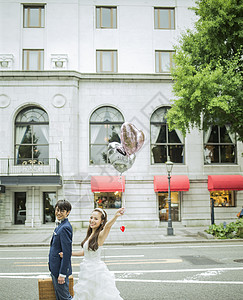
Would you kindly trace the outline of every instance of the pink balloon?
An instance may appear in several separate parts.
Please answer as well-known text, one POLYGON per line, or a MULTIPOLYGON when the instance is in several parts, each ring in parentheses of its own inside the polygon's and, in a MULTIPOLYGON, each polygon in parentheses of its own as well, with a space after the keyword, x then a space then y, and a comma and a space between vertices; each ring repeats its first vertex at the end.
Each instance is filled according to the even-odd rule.
POLYGON ((132 124, 128 122, 126 122, 122 124, 121 131, 121 143, 127 154, 130 155, 136 152, 143 146, 145 138, 144 133, 140 130, 139 130, 132 124))

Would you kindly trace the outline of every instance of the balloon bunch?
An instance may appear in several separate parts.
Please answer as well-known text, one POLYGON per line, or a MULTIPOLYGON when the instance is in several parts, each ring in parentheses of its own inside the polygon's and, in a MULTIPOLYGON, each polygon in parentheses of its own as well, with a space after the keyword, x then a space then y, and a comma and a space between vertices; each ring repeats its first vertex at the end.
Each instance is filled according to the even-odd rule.
POLYGON ((108 148, 108 157, 111 163, 116 170, 122 173, 131 168, 136 158, 135 153, 143 146, 145 138, 144 133, 140 130, 139 130, 132 124, 128 122, 124 122, 121 127, 121 143, 115 142, 109 143, 108 148))

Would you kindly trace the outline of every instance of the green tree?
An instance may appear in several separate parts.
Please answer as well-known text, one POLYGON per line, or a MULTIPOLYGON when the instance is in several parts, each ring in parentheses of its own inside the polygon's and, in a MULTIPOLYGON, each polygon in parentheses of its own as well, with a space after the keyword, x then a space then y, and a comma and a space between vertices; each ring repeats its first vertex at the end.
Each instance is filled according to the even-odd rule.
POLYGON ((178 44, 175 48, 176 52, 174 58, 175 62, 175 66, 171 73, 174 80, 173 90, 175 97, 172 107, 167 114, 168 122, 170 130, 175 129, 180 129, 184 134, 192 128, 207 129, 212 125, 230 125, 231 131, 236 132, 239 140, 243 142, 243 94, 242 90, 243 70, 243 57, 242 53, 243 45, 243 0, 198 0, 193 8, 198 18, 194 25, 194 29, 188 30, 182 34, 178 44))

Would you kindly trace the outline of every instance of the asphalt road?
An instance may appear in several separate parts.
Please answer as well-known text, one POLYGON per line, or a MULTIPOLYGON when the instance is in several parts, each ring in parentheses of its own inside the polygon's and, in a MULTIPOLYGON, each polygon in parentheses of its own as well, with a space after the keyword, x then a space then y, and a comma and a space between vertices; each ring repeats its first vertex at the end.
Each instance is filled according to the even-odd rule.
MULTIPOLYGON (((109 269, 115 273, 117 286, 121 293, 122 299, 127 300, 189 299, 212 299, 217 300, 232 299, 236 300, 243 299, 243 242, 237 243, 222 243, 184 244, 153 246, 154 245, 138 246, 111 246, 103 249, 102 257, 109 269)), ((13 247, 11 248, 0 248, 0 299, 17 300, 23 299, 34 300, 38 300, 38 278, 48 277, 49 275, 47 264, 49 248, 39 248, 17 248, 13 247)), ((73 265, 73 275, 76 283, 79 270, 79 265, 82 259, 78 257, 73 257, 72 261, 73 265)))

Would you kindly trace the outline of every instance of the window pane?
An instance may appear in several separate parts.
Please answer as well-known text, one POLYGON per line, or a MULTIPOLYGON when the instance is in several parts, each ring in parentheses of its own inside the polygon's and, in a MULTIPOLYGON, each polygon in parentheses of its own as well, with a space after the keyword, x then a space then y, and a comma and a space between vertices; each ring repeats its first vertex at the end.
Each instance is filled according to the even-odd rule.
POLYGON ((166 143, 166 125, 164 124, 160 125, 160 124, 157 125, 151 124, 151 142, 154 143, 166 143))
POLYGON ((28 8, 24 8, 24 27, 28 27, 28 8))
POLYGON ((106 164, 107 162, 107 145, 91 145, 91 155, 90 162, 91 164, 95 164, 99 165, 106 164))
POLYGON ((235 161, 235 149, 234 145, 222 145, 221 147, 220 145, 221 155, 221 163, 234 163, 235 161))
POLYGON ((108 141, 109 143, 114 142, 118 142, 118 143, 122 142, 120 140, 120 131, 121 125, 108 125, 108 141))
POLYGON ((48 156, 49 151, 49 147, 48 145, 46 146, 42 146, 34 145, 33 148, 33 159, 34 159, 38 160, 36 161, 43 164, 48 164, 49 160, 48 158, 49 154, 48 156))
POLYGON ((16 137, 16 144, 31 144, 32 142, 32 137, 31 128, 28 124, 28 126, 16 126, 16 131, 15 133, 16 137))
POLYGON ((41 27, 44 27, 44 8, 41 8, 41 27))
POLYGON ((152 163, 165 163, 167 160, 166 146, 162 146, 156 145, 157 146, 152 146, 152 163))
POLYGON ((174 14, 174 10, 170 10, 171 16, 171 29, 175 29, 175 24, 174 19, 175 21, 174 14))
POLYGON ((184 162, 183 145, 170 145, 172 146, 168 146, 169 150, 169 155, 172 162, 177 163, 182 163, 184 162))
POLYGON ((204 149, 204 155, 205 163, 219 163, 219 146, 206 145, 204 149))
POLYGON ((116 72, 117 72, 117 51, 113 51, 113 70, 111 71, 116 72))
POLYGON ((124 121, 124 119, 121 113, 116 109, 112 107, 107 106, 97 109, 92 115, 90 121, 93 122, 114 122, 121 123, 121 126, 124 121))
POLYGON ((37 8, 29 8, 29 27, 39 27, 40 15, 39 7, 37 8))
POLYGON ((100 25, 100 12, 101 8, 96 8, 96 27, 98 28, 102 27, 100 25))
POLYGON ((107 126, 109 125, 93 125, 92 123, 91 128, 91 144, 103 144, 108 142, 107 130, 107 126))
POLYGON ((111 54, 113 53, 107 51, 103 51, 105 52, 102 52, 102 71, 107 72, 111 72, 112 70, 112 58, 111 54))
POLYGON ((217 207, 230 207, 235 206, 234 200, 234 196, 233 191, 225 190, 219 191, 221 190, 217 191, 210 192, 210 199, 211 197, 214 201, 214 206, 217 207))
POLYGON ((29 51, 29 69, 27 70, 38 70, 39 65, 38 63, 39 55, 38 51, 29 51))
POLYGON ((220 127, 220 142, 223 143, 233 143, 234 141, 234 136, 232 136, 232 139, 231 139, 229 134, 226 128, 226 126, 222 126, 224 127, 220 127))
POLYGON ((161 28, 165 28, 165 29, 169 28, 169 10, 164 9, 160 9, 159 16, 159 27, 161 28))
POLYGON ((179 137, 175 130, 170 131, 172 132, 168 132, 168 137, 169 141, 167 142, 172 143, 182 143, 182 142, 179 137))
POLYGON ((159 10, 157 9, 155 9, 154 12, 155 23, 155 27, 156 29, 159 28, 158 16, 159 10))
POLYGON ((158 109, 152 114, 151 121, 152 122, 157 122, 166 123, 166 116, 167 110, 170 108, 166 107, 162 107, 158 109))
POLYGON ((25 161, 31 159, 32 159, 32 147, 31 145, 27 146, 21 145, 20 146, 16 146, 16 152, 17 164, 21 164, 25 161))
POLYGON ((28 70, 28 51, 24 51, 23 60, 24 60, 23 64, 23 68, 24 70, 28 70))
POLYGON ((112 28, 117 28, 117 9, 116 8, 112 8, 112 15, 113 19, 111 20, 113 21, 112 28))
POLYGON ((39 51, 38 64, 38 70, 43 70, 44 68, 44 52, 43 51, 39 51))
POLYGON ((219 126, 212 126, 212 130, 210 136, 208 140, 209 143, 219 143, 218 127, 219 126))
POLYGON ((97 51, 96 53, 97 59, 97 72, 101 72, 101 55, 102 55, 101 51, 97 51))
POLYGON ((157 74, 159 71, 160 73, 160 52, 156 51, 155 54, 155 66, 157 74))
POLYGON ((33 125, 33 143, 36 144, 48 144, 49 138, 48 125, 33 125))
POLYGON ((102 17, 102 23, 101 25, 102 27, 111 28, 111 8, 101 8, 102 14, 101 19, 102 17))
POLYGON ((28 107, 24 109, 17 115, 16 119, 16 123, 27 122, 32 122, 30 123, 36 122, 36 123, 40 122, 44 122, 48 123, 50 121, 46 112, 40 108, 36 107, 28 107))
POLYGON ((170 58, 170 52, 161 52, 161 71, 164 72, 170 72, 171 65, 170 58))
POLYGON ((43 196, 44 196, 44 223, 50 222, 54 222, 55 220, 55 211, 56 197, 56 193, 54 192, 45 192, 43 196))

